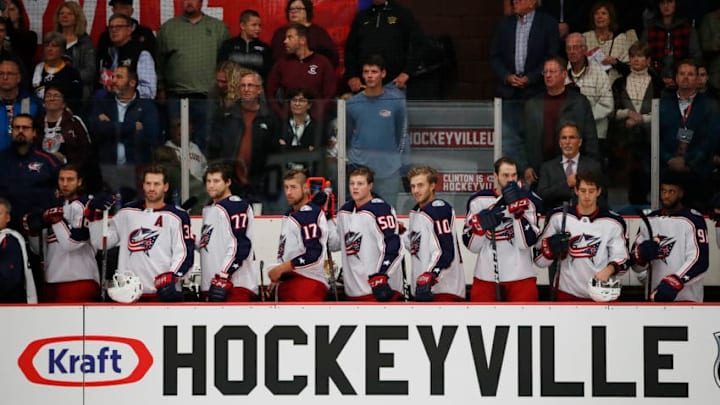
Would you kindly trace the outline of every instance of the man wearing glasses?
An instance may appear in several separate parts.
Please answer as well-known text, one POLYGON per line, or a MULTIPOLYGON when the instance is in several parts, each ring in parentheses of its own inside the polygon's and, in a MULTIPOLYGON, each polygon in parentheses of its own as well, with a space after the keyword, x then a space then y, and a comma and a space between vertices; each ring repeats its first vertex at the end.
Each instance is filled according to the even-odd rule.
POLYGON ((20 88, 20 84, 22 79, 19 63, 13 59, 0 60, 0 97, 5 108, 5 114, 0 113, 0 152, 8 149, 11 145, 12 141, 11 132, 11 122, 14 116, 21 113, 28 114, 34 118, 40 108, 41 104, 40 100, 26 90, 20 88))
POLYGON ((111 91, 113 73, 118 67, 123 66, 137 72, 139 81, 137 87, 139 98, 155 99, 157 88, 157 76, 155 72, 155 63, 152 56, 141 43, 133 39, 133 19, 119 12, 111 16, 108 24, 111 46, 103 53, 98 54, 98 64, 100 71, 100 82, 107 92, 111 91))

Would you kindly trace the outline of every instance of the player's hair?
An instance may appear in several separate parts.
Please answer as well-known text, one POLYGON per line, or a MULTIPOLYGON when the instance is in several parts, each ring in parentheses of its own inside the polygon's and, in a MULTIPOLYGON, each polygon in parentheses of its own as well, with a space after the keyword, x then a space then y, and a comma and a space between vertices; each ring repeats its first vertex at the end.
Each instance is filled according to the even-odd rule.
POLYGON ((86 33, 87 27, 87 20, 84 12, 78 2, 74 1, 65 1, 58 6, 55 13, 53 22, 54 28, 56 32, 62 32, 62 28, 60 25, 59 19, 60 11, 64 8, 69 9, 75 18, 75 34, 79 37, 86 33))
POLYGON ((167 170, 163 165, 157 164, 152 164, 146 167, 145 167, 142 173, 142 180, 145 181, 146 175, 149 174, 161 174, 163 177, 163 183, 165 184, 169 183, 168 174, 167 170))
POLYGON ((413 177, 421 175, 425 175, 428 183, 433 184, 437 184, 438 178, 438 174, 437 170, 432 167, 428 166, 419 166, 417 167, 413 167, 409 170, 407 175, 408 179, 412 179, 413 177))
POLYGON ((581 171, 576 174, 576 181, 575 190, 579 189, 581 183, 583 182, 587 185, 594 185, 599 188, 603 188, 604 184, 602 177, 590 171, 581 171))
POLYGON ((512 159, 509 157, 505 157, 505 156, 498 159, 494 162, 494 172, 495 174, 499 174, 499 169, 501 165, 506 164, 517 167, 517 163, 512 159))
POLYGON ((308 29, 306 26, 299 23, 291 23, 287 25, 286 31, 292 29, 296 31, 296 33, 299 38, 307 38, 308 36, 308 29))
POLYGON ((370 54, 363 62, 363 66, 376 66, 380 68, 382 70, 386 70, 386 63, 384 58, 379 54, 370 54))
POLYGON ((590 21, 590 25, 591 29, 595 29, 594 15, 599 9, 604 8, 608 11, 609 17, 610 30, 615 32, 619 29, 617 14, 615 7, 610 1, 600 0, 593 4, 589 15, 590 21))
POLYGON ((239 20, 242 23, 246 23, 251 19, 249 18, 255 17, 260 18, 260 15, 256 10, 252 9, 246 9, 241 12, 239 20))
POLYGON ((135 81, 136 85, 136 87, 139 82, 138 74, 136 70, 129 66, 119 66, 115 69, 125 69, 127 72, 128 80, 131 81, 135 81))
POLYGON ((564 129, 568 127, 574 128, 578 134, 581 140, 583 137, 579 126, 576 122, 567 120, 569 121, 564 121, 560 122, 558 126, 557 133, 558 138, 559 138, 560 132, 564 129))
MULTIPOLYGON (((311 0, 300 0, 303 4, 306 13, 306 17, 308 21, 312 21, 314 15, 313 8, 313 4, 311 0)), ((293 3, 298 0, 289 0, 286 6, 286 16, 289 20, 290 9, 292 4, 293 3)))
POLYGON ((291 169, 286 172, 283 178, 283 180, 297 180, 299 183, 304 185, 308 177, 306 172, 302 169, 291 169))
POLYGON ((215 173, 220 173, 222 178, 224 182, 231 181, 233 175, 233 171, 232 167, 228 164, 224 163, 211 163, 207 168, 203 179, 206 180, 208 174, 215 173))
POLYGON ((637 41, 631 45, 628 51, 629 57, 638 56, 643 56, 649 59, 650 55, 650 47, 648 43, 644 41, 637 41))
POLYGON ((9 200, 3 197, 0 197, 0 206, 5 206, 6 209, 8 213, 10 213, 12 209, 12 206, 9 200))
POLYGON ((351 171, 348 177, 348 178, 356 176, 363 176, 365 177, 368 184, 374 183, 374 172, 370 169, 368 167, 362 166, 358 166, 351 171))
POLYGON ((81 179, 84 177, 82 171, 80 167, 81 166, 76 163, 67 163, 60 167, 60 168, 58 172, 63 171, 74 171, 79 179, 81 179))

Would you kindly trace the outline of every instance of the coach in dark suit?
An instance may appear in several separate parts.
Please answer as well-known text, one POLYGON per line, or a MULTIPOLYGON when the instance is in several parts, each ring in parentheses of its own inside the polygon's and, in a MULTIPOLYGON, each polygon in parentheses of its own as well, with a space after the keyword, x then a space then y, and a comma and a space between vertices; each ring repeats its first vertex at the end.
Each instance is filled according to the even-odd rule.
MULTIPOLYGON (((600 162, 595 158, 579 153, 583 140, 577 124, 568 122, 562 125, 559 132, 559 144, 562 151, 561 155, 542 164, 540 171, 537 193, 543 200, 543 206, 547 212, 561 205, 565 201, 572 200, 574 196, 573 191, 575 187, 577 173, 591 172, 598 178, 602 178, 602 170, 600 162)), ((601 206, 606 206, 607 194, 606 187, 602 187, 602 194, 599 202, 601 206)))
POLYGON ((520 138, 520 125, 524 101, 543 91, 543 65, 547 58, 558 54, 559 46, 558 22, 552 17, 537 10, 537 0, 512 1, 513 14, 502 19, 497 25, 490 52, 490 65, 497 78, 496 94, 503 99, 503 155, 519 161, 522 156, 522 142, 520 138))

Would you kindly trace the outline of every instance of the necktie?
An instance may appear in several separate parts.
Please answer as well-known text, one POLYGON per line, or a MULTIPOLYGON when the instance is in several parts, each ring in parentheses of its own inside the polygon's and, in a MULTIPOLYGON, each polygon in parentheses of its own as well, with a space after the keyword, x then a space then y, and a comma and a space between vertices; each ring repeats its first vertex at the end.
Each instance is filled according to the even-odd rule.
POLYGON ((575 163, 573 159, 569 159, 566 164, 565 173, 566 177, 568 177, 574 174, 574 167, 573 169, 574 163, 575 163))

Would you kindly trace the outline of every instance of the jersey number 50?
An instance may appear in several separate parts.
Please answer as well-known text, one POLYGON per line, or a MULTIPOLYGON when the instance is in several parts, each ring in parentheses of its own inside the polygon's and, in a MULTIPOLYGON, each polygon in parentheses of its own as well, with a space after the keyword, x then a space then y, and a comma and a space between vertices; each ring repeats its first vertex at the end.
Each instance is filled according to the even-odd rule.
POLYGON ((389 229, 395 229, 396 227, 396 222, 395 217, 391 215, 386 215, 388 216, 383 216, 377 217, 377 221, 380 226, 381 231, 382 230, 389 229))

